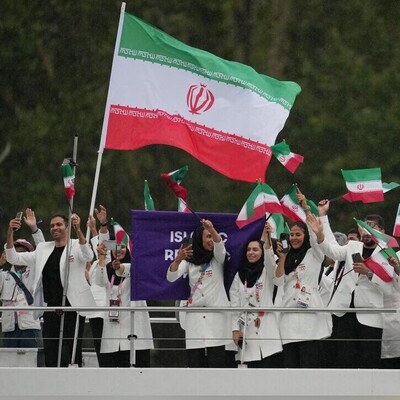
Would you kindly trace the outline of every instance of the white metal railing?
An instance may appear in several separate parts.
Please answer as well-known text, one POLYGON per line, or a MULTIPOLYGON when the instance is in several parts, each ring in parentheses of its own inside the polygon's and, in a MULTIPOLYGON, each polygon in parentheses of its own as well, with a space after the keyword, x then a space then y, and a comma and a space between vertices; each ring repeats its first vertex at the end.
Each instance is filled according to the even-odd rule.
MULTIPOLYGON (((310 313, 319 312, 334 313, 338 312, 343 313, 352 313, 356 312, 367 313, 400 313, 400 309, 394 308, 328 308, 324 307, 318 308, 300 308, 278 307, 195 307, 165 306, 121 306, 117 308, 120 311, 129 311, 133 312, 137 311, 160 312, 181 312, 185 311, 196 312, 218 312, 222 311, 235 312, 289 312, 310 313)), ((115 307, 104 306, 88 307, 75 307, 49 306, 41 307, 37 306, 17 307, 8 307, 0 306, 0 311, 20 310, 23 311, 55 311, 59 310, 84 312, 105 311, 115 310, 115 307)))
MULTIPOLYGON (((314 313, 318 312, 331 314, 336 312, 345 313, 370 313, 395 314, 400 313, 400 309, 392 308, 328 308, 324 307, 320 308, 298 308, 276 307, 195 307, 173 306, 121 306, 117 309, 122 312, 156 312, 161 313, 174 312, 176 314, 180 312, 250 312, 255 313, 259 312, 292 313, 314 313)), ((86 312, 115 310, 115 307, 102 306, 88 307, 80 307, 44 306, 10 307, 0 306, 0 312, 13 310, 32 311, 41 311, 45 312, 62 310, 67 311, 86 312)), ((178 324, 179 322, 176 317, 151 317, 149 321, 153 324, 178 324)), ((152 338, 155 340, 171 340, 184 341, 185 337, 162 337, 152 338)), ((154 350, 184 350, 184 347, 162 348, 156 348, 154 350)), ((134 339, 131 343, 131 353, 135 354, 134 347, 134 339)), ((132 317, 131 326, 131 333, 134 329, 132 317)), ((84 338, 90 340, 90 336, 84 338)))

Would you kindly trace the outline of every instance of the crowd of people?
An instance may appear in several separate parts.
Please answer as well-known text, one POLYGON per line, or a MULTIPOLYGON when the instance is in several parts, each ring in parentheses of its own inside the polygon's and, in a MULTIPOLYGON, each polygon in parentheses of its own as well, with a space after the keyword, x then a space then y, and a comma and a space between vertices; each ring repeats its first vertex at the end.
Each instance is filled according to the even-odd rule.
MULTIPOLYGON (((380 308, 398 308, 400 304, 399 261, 395 256, 387 257, 394 270, 393 281, 383 281, 362 261, 382 250, 367 231, 354 229, 346 234, 331 231, 328 215, 330 204, 326 199, 318 204, 319 217, 312 214, 304 195, 299 192, 297 198, 306 215, 306 221, 292 223, 288 240, 272 239, 272 228, 267 219, 261 235, 243 244, 243 259, 230 287, 226 287, 226 276, 229 269, 229 258, 223 240, 211 221, 203 218, 189 241, 181 245, 166 273, 166 279, 170 282, 186 278, 190 289, 181 324, 185 331, 187 366, 193 368, 233 368, 239 366, 251 368, 400 368, 400 318, 398 313, 382 313, 380 308), (377 308, 376 312, 351 311, 352 308, 377 308), (246 311, 229 311, 230 307, 242 308, 246 311), (190 311, 191 306, 203 309, 190 311)), ((146 311, 120 311, 118 307, 146 307, 146 301, 131 301, 131 254, 128 246, 110 240, 106 207, 100 206, 86 222, 92 237, 88 244, 81 228, 81 218, 73 213, 70 220, 59 213, 50 218, 51 241, 46 241, 42 231, 38 228, 35 213, 29 207, 22 218, 9 220, 5 249, 0 258, 0 267, 8 263, 11 267, 0 271, 0 298, 3 306, 11 309, 2 313, 3 347, 43 347, 46 367, 82 365, 82 344, 85 319, 89 320, 99 367, 150 367, 154 345, 149 315, 146 311), (32 233, 33 246, 29 240, 14 237, 24 221, 32 233), (42 313, 27 309, 31 305, 56 308, 42 313), (91 307, 89 311, 65 311, 65 307, 84 307, 91 307), (96 310, 96 306, 111 307, 110 311, 96 310), (72 240, 68 225, 77 237, 72 240), (11 307, 26 307, 15 312, 11 307)), ((384 220, 378 215, 368 215, 363 220, 372 228, 384 233, 384 220)))

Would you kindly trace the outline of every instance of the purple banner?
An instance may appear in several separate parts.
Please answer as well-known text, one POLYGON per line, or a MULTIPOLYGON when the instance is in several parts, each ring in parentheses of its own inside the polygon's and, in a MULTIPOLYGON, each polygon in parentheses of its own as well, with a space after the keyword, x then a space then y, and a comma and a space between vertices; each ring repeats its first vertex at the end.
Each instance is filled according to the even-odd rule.
MULTIPOLYGON (((166 275, 168 268, 180 246, 184 238, 191 235, 193 231, 200 223, 192 213, 160 211, 141 211, 131 210, 131 238, 133 243, 132 266, 131 296, 132 300, 172 300, 187 299, 189 292, 188 280, 183 278, 173 283, 167 282, 166 275)), ((197 213, 202 218, 209 219, 220 234, 225 243, 229 258, 230 272, 229 287, 244 255, 247 244, 250 240, 260 239, 265 219, 260 219, 239 230, 236 225, 237 214, 207 213, 197 213)))

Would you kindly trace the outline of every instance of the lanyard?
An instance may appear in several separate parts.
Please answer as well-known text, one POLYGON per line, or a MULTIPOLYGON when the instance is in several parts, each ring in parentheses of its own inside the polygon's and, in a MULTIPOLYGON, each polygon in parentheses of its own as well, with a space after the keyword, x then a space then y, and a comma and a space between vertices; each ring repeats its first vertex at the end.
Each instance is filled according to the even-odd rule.
MULTIPOLYGON (((124 278, 121 278, 120 282, 118 286, 118 292, 117 297, 119 297, 121 296, 121 292, 122 284, 124 280, 124 278)), ((112 290, 114 285, 115 278, 115 274, 113 274, 111 278, 111 283, 110 281, 109 286, 110 290, 112 290)))
POLYGON ((201 265, 201 272, 199 277, 197 281, 193 286, 191 289, 190 296, 188 300, 188 303, 191 304, 193 300, 193 297, 195 293, 199 287, 202 283, 203 278, 205 274, 205 272, 209 266, 209 263, 206 263, 201 265))
MULTIPOLYGON (((258 278, 255 284, 255 294, 256 302, 259 303, 260 301, 260 284, 258 278)), ((244 284, 244 290, 245 296, 247 299, 247 279, 244 284)))

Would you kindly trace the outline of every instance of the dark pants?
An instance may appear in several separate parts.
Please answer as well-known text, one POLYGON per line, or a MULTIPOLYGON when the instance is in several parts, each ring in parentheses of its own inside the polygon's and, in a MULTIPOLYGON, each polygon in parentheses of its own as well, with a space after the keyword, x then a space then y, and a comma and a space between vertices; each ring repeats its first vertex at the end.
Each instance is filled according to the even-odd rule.
POLYGON ((381 347, 382 329, 367 326, 359 323, 355 313, 348 313, 341 317, 333 316, 333 328, 332 335, 329 341, 328 348, 327 367, 332 368, 379 368, 381 363, 380 357, 381 347))
POLYGON ((248 368, 282 368, 282 364, 283 362, 282 357, 282 353, 280 352, 271 355, 260 360, 256 361, 247 362, 246 365, 247 363, 248 368))
MULTIPOLYGON (((130 351, 128 350, 126 351, 120 351, 109 353, 102 353, 102 367, 113 368, 130 368, 130 351)), ((150 350, 137 350, 135 354, 136 359, 135 366, 138 367, 150 367, 150 350)))
MULTIPOLYGON (((46 367, 57 367, 59 341, 61 318, 62 317, 54 312, 45 312, 43 316, 43 338, 45 361, 46 367)), ((64 313, 64 323, 62 347, 60 367, 67 367, 71 362, 73 347, 76 319, 77 313, 70 311, 64 313)), ((82 367, 82 342, 85 319, 85 317, 79 316, 79 324, 78 337, 76 351, 75 363, 82 367)))
POLYGON ((93 318, 89 319, 94 345, 98 361, 99 367, 101 367, 105 366, 103 361, 104 355, 106 353, 102 353, 100 352, 101 346, 101 341, 103 329, 103 325, 104 321, 103 318, 98 317, 100 318, 93 318))
POLYGON ((31 329, 21 330, 16 323, 14 331, 10 332, 5 332, 3 335, 3 341, 4 347, 11 348, 35 348, 42 347, 42 337, 40 329, 31 329))
POLYGON ((193 368, 226 368, 226 355, 225 346, 217 346, 215 347, 211 347, 196 349, 187 349, 188 367, 193 368))
POLYGON ((285 344, 283 347, 283 368, 321 368, 320 351, 320 345, 319 341, 302 341, 285 344))
POLYGON ((400 357, 395 357, 397 358, 391 358, 381 359, 381 368, 386 369, 400 369, 400 357))

